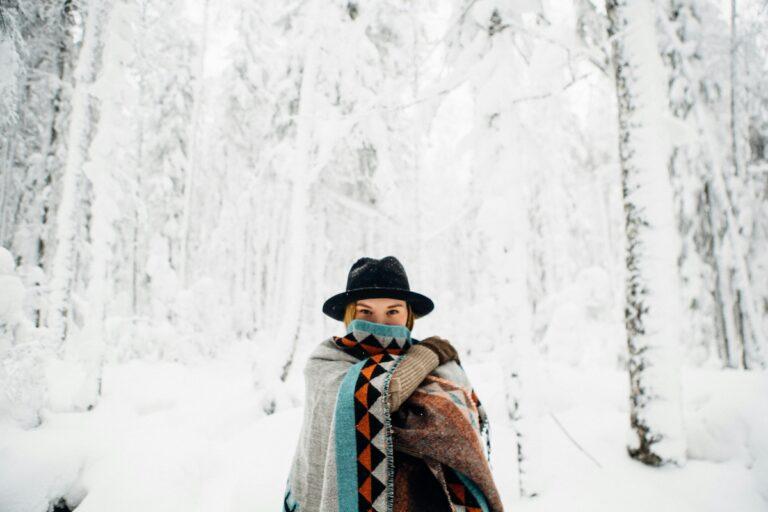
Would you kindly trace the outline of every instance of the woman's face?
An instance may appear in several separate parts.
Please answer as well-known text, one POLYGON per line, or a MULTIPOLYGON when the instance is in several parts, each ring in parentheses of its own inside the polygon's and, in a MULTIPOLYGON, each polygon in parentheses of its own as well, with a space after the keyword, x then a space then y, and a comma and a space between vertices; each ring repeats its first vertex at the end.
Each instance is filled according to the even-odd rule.
POLYGON ((371 298, 356 301, 356 308, 355 319, 362 319, 377 323, 392 325, 401 325, 405 326, 407 321, 407 309, 406 302, 402 300, 386 298, 371 298))

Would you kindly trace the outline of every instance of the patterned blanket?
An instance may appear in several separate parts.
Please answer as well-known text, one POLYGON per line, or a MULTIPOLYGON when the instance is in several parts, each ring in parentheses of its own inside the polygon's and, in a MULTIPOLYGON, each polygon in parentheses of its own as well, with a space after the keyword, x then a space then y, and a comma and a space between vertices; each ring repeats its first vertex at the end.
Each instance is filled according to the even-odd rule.
POLYGON ((437 368, 392 416, 389 411, 388 388, 392 372, 407 355, 408 347, 417 342, 405 327, 354 320, 343 337, 333 336, 325 341, 312 353, 305 369, 306 399, 303 425, 286 486, 283 511, 357 512, 389 512, 430 510, 499 512, 503 509, 490 472, 490 447, 487 418, 480 402, 460 365, 452 361, 437 368))
POLYGON ((483 422, 487 425, 478 397, 473 391, 444 378, 429 375, 393 416, 393 426, 396 474, 395 481, 395 512, 436 510, 434 504, 443 501, 445 506, 437 510, 472 511, 502 511, 503 507, 492 477, 490 465, 484 454, 481 436, 483 422), (444 499, 424 495, 425 490, 439 487, 444 499))

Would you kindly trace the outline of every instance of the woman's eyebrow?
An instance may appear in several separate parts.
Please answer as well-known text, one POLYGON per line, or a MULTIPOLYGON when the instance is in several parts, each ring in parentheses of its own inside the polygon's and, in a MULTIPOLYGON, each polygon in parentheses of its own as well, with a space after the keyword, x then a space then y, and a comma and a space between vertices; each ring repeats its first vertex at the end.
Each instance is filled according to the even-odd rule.
MULTIPOLYGON (((394 304, 396 305, 391 305, 386 308, 389 309, 399 307, 405 307, 401 304, 394 304)), ((357 306, 360 307, 368 307, 370 308, 371 306, 365 303, 358 303, 357 306)))

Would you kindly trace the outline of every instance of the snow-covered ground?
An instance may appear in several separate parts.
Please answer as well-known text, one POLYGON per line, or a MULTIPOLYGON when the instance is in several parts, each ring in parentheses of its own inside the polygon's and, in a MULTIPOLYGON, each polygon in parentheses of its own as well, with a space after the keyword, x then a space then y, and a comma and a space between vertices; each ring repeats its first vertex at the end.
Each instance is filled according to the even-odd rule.
MULTIPOLYGON (((264 393, 255 391, 252 360, 245 346, 236 344, 230 353, 214 361, 197 364, 137 361, 104 368, 101 399, 93 410, 76 413, 46 412, 41 427, 23 430, 7 421, 0 428, 0 512, 44 512, 52 501, 62 496, 80 512, 227 511, 280 511, 284 484, 300 425, 302 395, 301 372, 296 371, 280 397, 275 414, 264 414, 264 393)), ((756 372, 689 370, 682 376, 689 461, 683 468, 649 468, 628 458, 625 448, 628 379, 625 372, 575 368, 543 361, 525 368, 525 447, 528 460, 523 484, 534 497, 518 499, 515 439, 506 421, 500 368, 495 362, 464 364, 490 414, 492 442, 492 466, 507 510, 522 511, 768 511, 768 374, 756 372)))

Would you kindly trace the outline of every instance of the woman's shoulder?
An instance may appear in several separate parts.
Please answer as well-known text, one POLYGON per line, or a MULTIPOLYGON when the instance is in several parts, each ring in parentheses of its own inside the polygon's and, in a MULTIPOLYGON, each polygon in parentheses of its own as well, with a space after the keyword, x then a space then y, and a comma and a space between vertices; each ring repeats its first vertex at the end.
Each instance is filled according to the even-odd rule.
POLYGON ((342 352, 336 347, 335 340, 335 336, 328 336, 314 346, 310 354, 309 359, 332 359, 337 357, 336 352, 342 352))
POLYGON ((335 341, 337 337, 332 335, 327 337, 314 346, 307 360, 307 366, 323 362, 345 362, 349 363, 353 362, 357 362, 357 359, 339 348, 335 341))
POLYGON ((358 361, 357 359, 338 348, 335 343, 333 336, 326 338, 316 345, 310 354, 303 369, 303 373, 307 383, 312 388, 321 388, 332 382, 340 381, 344 376, 352 365, 358 361))

